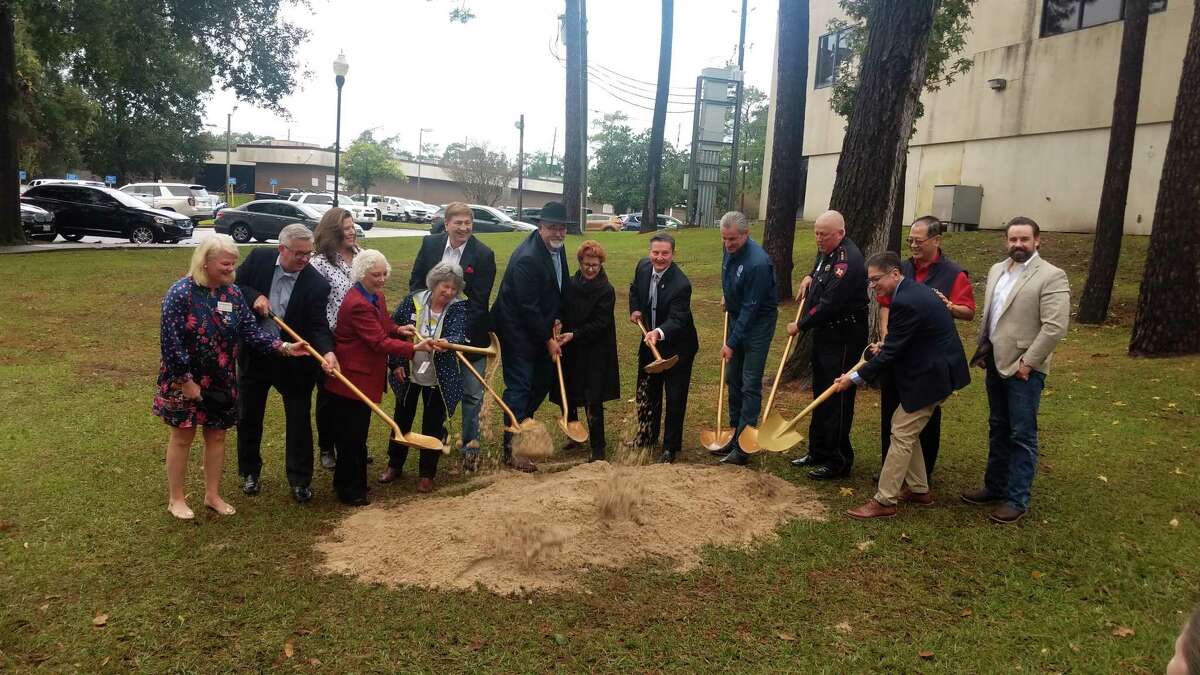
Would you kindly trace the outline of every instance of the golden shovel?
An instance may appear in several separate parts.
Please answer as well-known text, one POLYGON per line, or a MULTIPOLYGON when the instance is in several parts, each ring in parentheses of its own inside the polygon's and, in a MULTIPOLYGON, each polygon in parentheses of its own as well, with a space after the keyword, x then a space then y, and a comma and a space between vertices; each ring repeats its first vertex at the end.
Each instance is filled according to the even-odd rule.
MULTIPOLYGON (((586 427, 580 421, 568 421, 567 416, 569 405, 565 388, 565 384, 561 362, 561 348, 560 353, 554 357, 560 389, 562 408, 562 416, 556 420, 564 434, 573 441, 577 443, 585 443, 588 439, 589 435, 586 427)), ((559 331, 555 330, 553 335, 557 338, 559 331)))
MULTIPOLYGON (((333 370, 332 374, 369 407, 374 413, 385 421, 393 429, 393 440, 399 443, 420 449, 441 451, 444 455, 449 453, 449 448, 439 438, 413 432, 406 434, 401 430, 397 423, 338 370, 333 370)), ((295 341, 304 343, 308 352, 324 366, 326 362, 324 358, 318 351, 305 341, 281 319, 272 312, 269 313, 270 318, 295 341)))
MULTIPOLYGON (((462 354, 462 351, 451 348, 461 362, 480 382, 486 390, 500 406, 510 420, 509 426, 505 427, 505 431, 516 434, 521 433, 524 429, 522 428, 513 412, 496 393, 483 377, 462 354)), ((462 345, 454 345, 454 347, 462 347, 462 345)), ((493 342, 496 336, 492 334, 493 342)))
MULTIPOLYGON (((644 371, 650 374, 656 374, 671 368, 678 362, 678 355, 674 355, 668 359, 663 359, 655 346, 651 344, 647 344, 656 360, 644 366, 644 371)), ((647 333, 640 319, 636 321, 644 337, 647 333)))
MULTIPOLYGON (((769 394, 765 408, 763 409, 761 426, 765 427, 771 422, 770 415, 782 373, 795 341, 796 337, 789 335, 777 371, 774 381, 769 394)), ((738 438, 738 444, 746 453, 753 454, 759 450, 759 441, 760 429, 752 425, 746 425, 738 438)), ((802 314, 806 295, 799 297, 796 317, 794 322, 799 322, 802 314)))
MULTIPOLYGON (((734 430, 729 427, 722 427, 721 420, 725 382, 727 359, 721 359, 720 383, 716 411, 716 423, 714 429, 702 429, 700 436, 702 447, 713 451, 718 450, 726 446, 732 438, 734 430)), ((728 312, 725 313, 722 345, 727 338, 728 328, 728 312)))
MULTIPOLYGON (((758 438, 760 448, 772 452, 785 452, 793 448, 805 439, 803 434, 795 428, 796 424, 814 410, 825 401, 836 393, 835 387, 831 386, 823 392, 798 414, 789 420, 785 420, 781 417, 767 418, 759 431, 758 438)), ((865 364, 869 347, 863 351, 859 361, 846 374, 854 373, 865 364)))

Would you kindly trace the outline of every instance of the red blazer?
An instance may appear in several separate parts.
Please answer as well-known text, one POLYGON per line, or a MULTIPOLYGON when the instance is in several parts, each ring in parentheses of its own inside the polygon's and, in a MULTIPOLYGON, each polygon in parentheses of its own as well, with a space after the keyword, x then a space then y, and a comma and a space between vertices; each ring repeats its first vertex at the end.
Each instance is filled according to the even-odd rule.
MULTIPOLYGON (((397 338, 398 328, 388 315, 384 294, 378 293, 378 305, 373 305, 356 286, 350 289, 338 310, 337 325, 334 335, 334 350, 340 366, 341 373, 374 402, 380 403, 384 391, 387 372, 387 354, 393 354, 410 360, 414 353, 412 341, 397 338)), ((350 399, 361 400, 336 377, 326 377, 325 386, 329 392, 350 399)))

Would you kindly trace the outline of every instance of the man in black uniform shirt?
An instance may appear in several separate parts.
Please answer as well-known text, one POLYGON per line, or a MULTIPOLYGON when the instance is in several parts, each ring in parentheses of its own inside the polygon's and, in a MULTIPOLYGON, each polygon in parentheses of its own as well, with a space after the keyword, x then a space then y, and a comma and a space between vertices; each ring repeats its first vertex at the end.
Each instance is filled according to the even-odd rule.
MULTIPOLYGON (((867 278, 864 258, 856 245, 846 237, 844 218, 839 212, 830 210, 818 217, 814 225, 818 254, 812 271, 801 281, 799 295, 806 295, 805 305, 799 322, 788 324, 787 331, 792 335, 811 330, 813 334, 812 364, 814 398, 830 387, 838 376, 848 371, 858 360, 867 343, 867 278)), ((818 480, 831 480, 849 475, 853 462, 853 450, 849 439, 856 391, 852 388, 836 394, 815 410, 811 416, 808 454, 791 462, 795 467, 810 467, 809 477, 818 480)))

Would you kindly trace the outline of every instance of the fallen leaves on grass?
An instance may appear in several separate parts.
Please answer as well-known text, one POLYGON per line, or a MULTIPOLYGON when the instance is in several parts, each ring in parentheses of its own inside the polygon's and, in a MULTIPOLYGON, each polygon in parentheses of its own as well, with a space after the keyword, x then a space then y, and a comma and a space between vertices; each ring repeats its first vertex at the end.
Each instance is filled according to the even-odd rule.
POLYGON ((854 490, 853 488, 842 486, 844 487, 839 487, 839 492, 840 496, 847 497, 854 495, 854 490))
POLYGON ((918 653, 918 656, 922 659, 927 660, 931 660, 935 657, 934 652, 928 650, 923 650, 918 653))
POLYGON ((960 612, 960 616, 965 618, 973 616, 973 611, 969 608, 965 608, 960 612))
POLYGON ((1172 518, 1169 522, 1170 527, 1175 528, 1179 527, 1180 523, 1178 519, 1179 518, 1172 518))
POLYGON ((1030 576, 1034 579, 1040 579, 1043 575, 1043 573, 1039 571, 1035 570, 1030 572, 1030 576))
POLYGON ((777 632, 776 635, 780 640, 785 641, 791 642, 796 640, 796 636, 794 634, 787 632, 777 632))
POLYGON ((852 627, 850 623, 846 621, 838 623, 835 627, 836 630, 844 634, 848 634, 852 632, 852 627))
POLYGON ((905 532, 900 533, 900 539, 905 542, 911 542, 912 538, 905 532))
POLYGON ((1131 637, 1135 635, 1135 630, 1131 628, 1122 626, 1116 628, 1112 630, 1112 635, 1117 637, 1124 638, 1131 637))
POLYGON ((293 640, 289 638, 290 639, 286 640, 283 646, 283 652, 286 658, 291 659, 294 655, 294 645, 293 640))
POLYGON ((860 552, 865 552, 874 544, 874 540, 865 540, 854 545, 860 552))
POLYGON ((96 628, 102 628, 106 626, 109 618, 109 615, 106 613, 99 613, 94 617, 92 621, 92 625, 96 628))
POLYGON ((1107 483, 1109 482, 1107 477, 1103 475, 1098 475, 1097 478, 1102 482, 1107 483))

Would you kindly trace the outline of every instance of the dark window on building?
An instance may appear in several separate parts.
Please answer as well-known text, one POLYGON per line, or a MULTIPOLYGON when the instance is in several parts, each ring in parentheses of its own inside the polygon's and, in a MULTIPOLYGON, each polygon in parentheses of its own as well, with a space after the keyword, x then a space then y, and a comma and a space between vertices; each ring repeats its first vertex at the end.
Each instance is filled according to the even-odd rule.
POLYGON ((848 61, 851 56, 849 45, 849 36, 847 31, 837 31, 820 37, 818 42, 817 63, 814 81, 814 88, 819 88, 831 86, 836 78, 838 69, 843 61, 848 61))
MULTIPOLYGON (((1125 0, 1043 0, 1042 37, 1050 36, 1117 21, 1123 19, 1125 0)), ((1165 10, 1168 0, 1149 0, 1149 11, 1153 13, 1165 10)))

